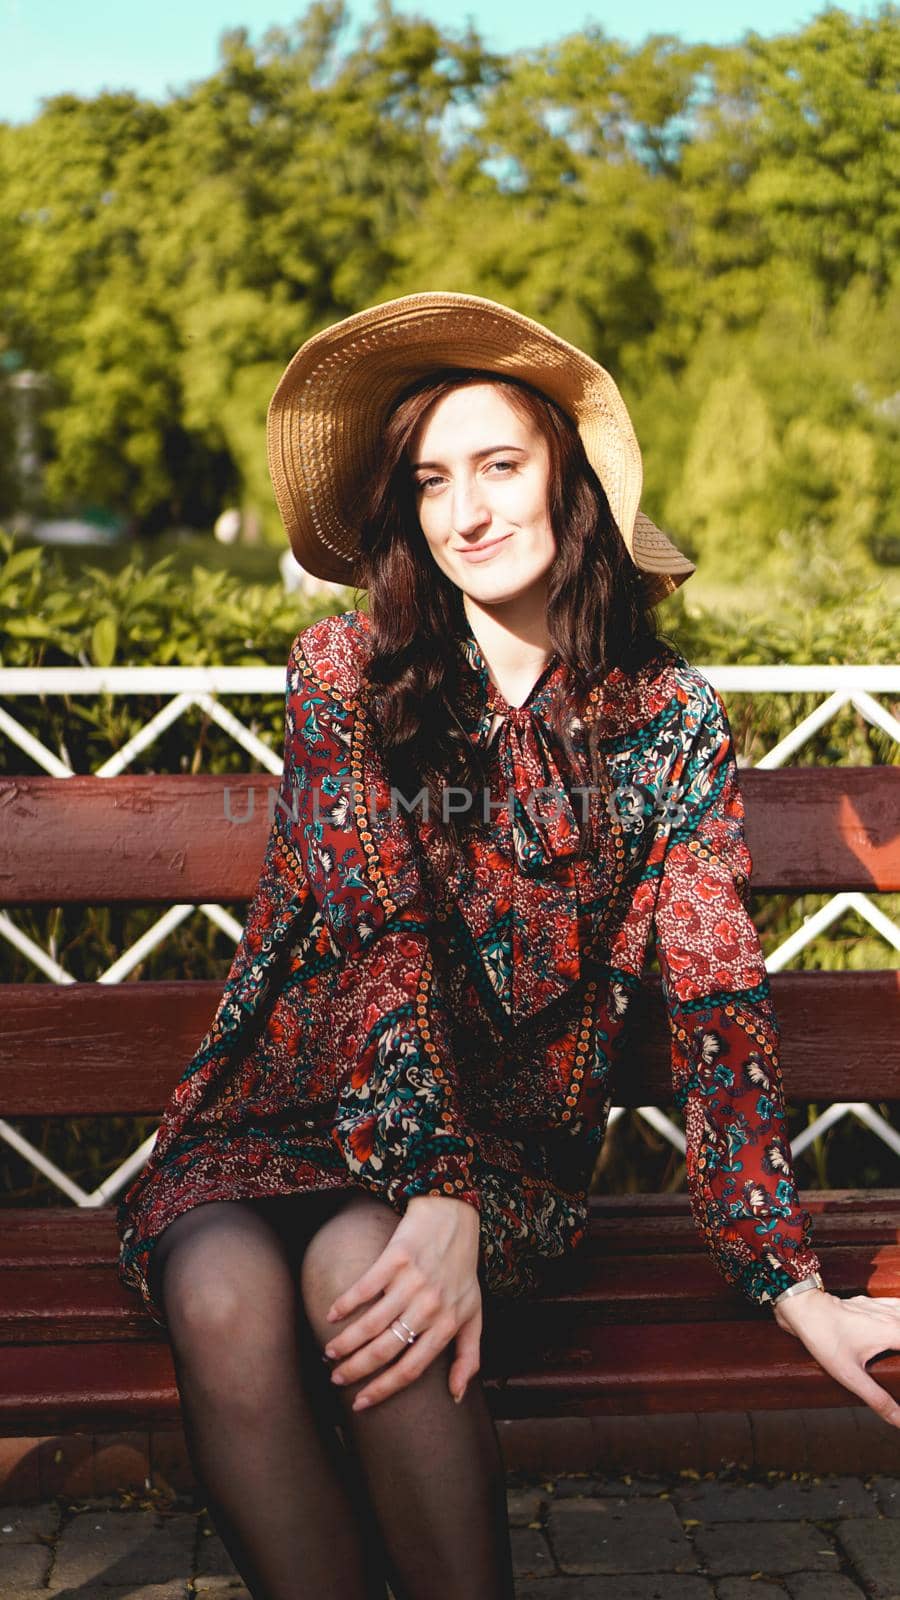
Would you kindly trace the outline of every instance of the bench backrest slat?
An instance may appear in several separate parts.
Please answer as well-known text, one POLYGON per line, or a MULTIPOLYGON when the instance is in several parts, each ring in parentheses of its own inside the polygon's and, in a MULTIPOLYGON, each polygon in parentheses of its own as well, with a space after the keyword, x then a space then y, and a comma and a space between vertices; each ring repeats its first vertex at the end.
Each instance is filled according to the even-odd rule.
MULTIPOLYGON (((269 774, 245 774, 0 779, 0 904, 239 902, 250 898, 256 886, 279 781, 269 774)), ((742 769, 741 786, 746 805, 746 832, 754 862, 753 888, 760 891, 900 890, 900 833, 897 828, 899 772, 889 767, 806 768, 778 770, 742 769)))
MULTIPOLYGON (((212 1021, 222 990, 221 981, 183 981, 137 982, 115 987, 101 984, 49 985, 45 983, 8 985, 3 990, 4 1023, 0 1040, 0 1103, 4 1115, 158 1114, 212 1021)), ((857 972, 786 972, 772 976, 772 994, 782 1027, 784 1081, 789 1099, 824 1101, 900 1099, 900 1054, 895 1046, 900 1029, 900 973, 888 970, 857 972)), ((630 1042, 624 1048, 615 1103, 632 1106, 672 1104, 668 1028, 658 979, 648 978, 630 1042)))

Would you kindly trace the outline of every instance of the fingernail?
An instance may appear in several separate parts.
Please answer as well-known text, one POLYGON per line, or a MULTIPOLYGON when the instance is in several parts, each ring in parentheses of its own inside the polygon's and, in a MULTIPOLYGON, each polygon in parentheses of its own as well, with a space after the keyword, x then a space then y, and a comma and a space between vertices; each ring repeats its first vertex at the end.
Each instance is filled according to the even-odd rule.
POLYGON ((465 1389, 463 1389, 458 1392, 454 1394, 453 1398, 456 1403, 460 1403, 464 1397, 465 1389))
POLYGON ((339 1372, 332 1373, 332 1382, 339 1386, 345 1382, 344 1378, 339 1372))
POLYGON ((326 1345, 324 1353, 324 1358, 330 1360, 334 1359, 335 1351, 333 1347, 327 1346, 326 1345))
POLYGON ((370 1401, 364 1397, 359 1397, 353 1404, 352 1409, 356 1411, 369 1407, 370 1401))

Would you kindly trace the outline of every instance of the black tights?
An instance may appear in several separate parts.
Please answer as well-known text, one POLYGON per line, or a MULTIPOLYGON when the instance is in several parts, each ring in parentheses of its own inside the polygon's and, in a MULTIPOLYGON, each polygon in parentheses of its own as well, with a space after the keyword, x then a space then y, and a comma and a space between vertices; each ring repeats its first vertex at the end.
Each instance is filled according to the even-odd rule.
POLYGON ((374 1375, 339 1388, 331 1383, 320 1352, 330 1336, 350 1321, 326 1324, 329 1305, 383 1250, 399 1220, 393 1208, 360 1189, 261 1200, 204 1202, 178 1217, 161 1235, 153 1254, 153 1282, 170 1336, 189 1454, 217 1530, 255 1600, 385 1600, 387 1580, 397 1600, 513 1600, 513 1587, 504 1470, 497 1436, 477 1374, 458 1405, 448 1391, 452 1344, 404 1389, 358 1414, 349 1409, 353 1398, 374 1375))

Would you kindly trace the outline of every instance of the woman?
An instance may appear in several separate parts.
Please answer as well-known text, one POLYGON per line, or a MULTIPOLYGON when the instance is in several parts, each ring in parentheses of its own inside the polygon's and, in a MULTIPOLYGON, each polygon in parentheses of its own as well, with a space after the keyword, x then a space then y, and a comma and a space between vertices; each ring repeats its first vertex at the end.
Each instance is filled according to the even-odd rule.
POLYGON ((269 409, 269 466, 296 559, 318 576, 366 586, 370 609, 327 618, 298 634, 288 661, 284 773, 259 884, 214 1022, 172 1095, 150 1160, 121 1203, 122 1276, 170 1333, 191 1455, 225 1542, 257 1600, 383 1595, 386 1573, 399 1600, 484 1600, 513 1594, 501 1453, 477 1374, 486 1298, 526 1293, 584 1237, 587 1188, 605 1129, 614 1069, 653 934, 671 1023, 674 1096, 685 1112, 692 1214, 723 1276, 802 1339, 827 1369, 893 1422, 899 1410, 863 1367, 898 1332, 897 1302, 839 1301, 826 1294, 792 1173, 778 1062, 778 1033, 759 943, 747 910, 750 864, 730 732, 722 701, 703 676, 655 634, 651 611, 694 567, 640 511, 641 457, 621 394, 603 368, 535 322, 479 297, 433 292, 375 306, 309 339, 286 370, 269 409))

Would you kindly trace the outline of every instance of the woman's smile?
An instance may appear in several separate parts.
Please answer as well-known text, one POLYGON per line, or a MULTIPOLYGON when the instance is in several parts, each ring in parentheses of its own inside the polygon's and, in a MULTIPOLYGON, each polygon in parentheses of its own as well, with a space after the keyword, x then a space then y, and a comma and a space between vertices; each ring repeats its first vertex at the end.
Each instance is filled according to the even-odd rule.
POLYGON ((458 553, 466 560, 474 562, 480 562, 490 559, 512 536, 512 529, 509 533, 490 538, 475 546, 468 547, 461 547, 458 553))

